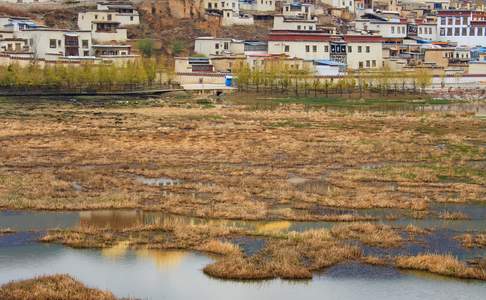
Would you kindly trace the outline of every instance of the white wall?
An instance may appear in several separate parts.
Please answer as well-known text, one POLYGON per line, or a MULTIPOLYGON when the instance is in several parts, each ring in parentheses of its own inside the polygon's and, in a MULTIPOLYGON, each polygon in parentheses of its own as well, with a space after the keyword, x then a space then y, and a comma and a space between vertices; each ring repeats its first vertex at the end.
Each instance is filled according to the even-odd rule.
POLYGON ((268 54, 285 54, 291 57, 295 57, 307 60, 318 59, 329 59, 330 55, 330 51, 329 42, 317 42, 295 41, 268 41, 268 54))
POLYGON ((275 11, 275 1, 277 0, 256 0, 252 3, 242 2, 240 2, 240 10, 256 11, 261 12, 270 12, 275 11))
POLYGON ((317 21, 316 19, 312 20, 299 20, 287 19, 283 16, 279 15, 275 15, 274 18, 273 30, 316 30, 317 21))
POLYGON ((233 40, 229 39, 206 38, 196 38, 195 43, 195 49, 194 49, 196 53, 202 54, 208 57, 211 55, 217 55, 221 54, 226 51, 226 52, 230 52, 237 49, 236 46, 232 49, 231 45, 233 40))
POLYGON ((421 24, 417 26, 417 36, 423 39, 433 40, 437 40, 437 26, 434 24, 421 24))
POLYGON ((383 58, 382 43, 356 42, 347 42, 347 67, 350 69, 360 69, 360 62, 362 62, 363 68, 382 68, 383 58), (359 52, 359 47, 361 47, 361 52, 359 52), (351 46, 351 53, 349 50, 351 46), (369 51, 368 52, 367 47, 369 47, 369 51))
POLYGON ((91 33, 87 31, 80 31, 74 32, 58 30, 50 30, 35 29, 31 30, 24 30, 17 33, 17 37, 25 39, 29 41, 29 45, 37 58, 52 60, 55 60, 56 58, 65 56, 65 34, 77 34, 79 43, 79 55, 84 57, 84 51, 90 51, 92 43, 91 38, 91 33), (88 48, 83 48, 82 41, 87 39, 88 43, 88 48), (54 47, 51 47, 51 40, 56 40, 54 47))
POLYGON ((471 16, 468 16, 465 23, 463 17, 454 17, 456 16, 449 17, 452 22, 452 25, 449 21, 448 17, 442 17, 442 16, 437 18, 438 22, 437 36, 440 41, 446 41, 455 42, 459 45, 463 45, 472 47, 480 45, 481 46, 486 46, 486 27, 481 27, 483 29, 477 29, 480 27, 472 27, 470 26, 471 16), (473 35, 470 34, 471 28, 473 28, 473 35), (458 19, 459 24, 455 24, 458 19), (446 22, 443 25, 443 19, 446 22))

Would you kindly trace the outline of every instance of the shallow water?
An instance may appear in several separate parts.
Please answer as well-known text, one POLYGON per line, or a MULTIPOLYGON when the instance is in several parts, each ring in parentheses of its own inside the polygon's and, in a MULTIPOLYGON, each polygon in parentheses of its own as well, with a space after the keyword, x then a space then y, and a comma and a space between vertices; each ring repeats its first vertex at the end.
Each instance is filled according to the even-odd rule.
MULTIPOLYGON (((0 211, 0 228, 9 228, 16 231, 37 230, 45 230, 59 228, 65 229, 78 227, 115 228, 123 228, 133 226, 159 224, 166 222, 175 222, 183 224, 206 224, 230 226, 261 231, 302 231, 310 229, 331 228, 337 222, 300 222, 278 221, 249 221, 214 219, 208 219, 174 215, 158 212, 150 212, 139 210, 100 210, 96 211, 63 211, 59 212, 51 211, 0 211)), ((410 224, 424 228, 444 228, 459 231, 486 231, 486 204, 437 204, 430 208, 433 214, 443 211, 462 212, 469 216, 469 220, 445 220, 429 217, 422 219, 415 219, 401 216, 401 210, 385 209, 377 209, 361 210, 359 214, 382 218, 390 214, 400 216, 395 220, 386 220, 378 222, 395 226, 406 226, 410 224)), ((355 212, 360 210, 351 210, 355 212)))
POLYGON ((123 297, 131 296, 146 299, 229 299, 294 299, 298 298, 315 299, 483 299, 486 292, 486 283, 454 280, 438 276, 420 277, 413 273, 405 273, 387 268, 366 266, 351 263, 333 267, 316 275, 312 281, 294 281, 274 280, 259 282, 240 282, 216 280, 204 275, 201 269, 213 260, 201 254, 176 251, 125 251, 116 255, 110 255, 98 250, 76 250, 57 245, 47 245, 35 243, 12 247, 0 247, 0 284, 10 281, 45 274, 68 273, 90 286, 110 290, 118 296, 123 297))

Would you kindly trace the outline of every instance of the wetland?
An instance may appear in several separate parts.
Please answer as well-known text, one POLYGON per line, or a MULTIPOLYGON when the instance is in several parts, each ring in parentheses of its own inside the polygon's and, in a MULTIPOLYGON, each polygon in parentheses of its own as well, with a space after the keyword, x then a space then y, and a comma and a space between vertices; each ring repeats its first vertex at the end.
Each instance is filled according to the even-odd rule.
POLYGON ((92 288, 105 297, 153 299, 226 298, 230 292, 233 297, 248 298, 289 299, 304 295, 311 300, 324 293, 333 298, 362 299, 439 299, 453 295, 457 299, 480 299, 486 290, 486 126, 485 103, 426 99, 356 100, 272 98, 239 95, 218 99, 194 98, 172 95, 156 99, 0 99, 0 284, 5 284, 0 291, 22 294, 21 288, 35 284, 52 286, 51 281, 72 286, 81 293, 92 288), (194 284, 193 290, 183 287, 189 278, 194 284))

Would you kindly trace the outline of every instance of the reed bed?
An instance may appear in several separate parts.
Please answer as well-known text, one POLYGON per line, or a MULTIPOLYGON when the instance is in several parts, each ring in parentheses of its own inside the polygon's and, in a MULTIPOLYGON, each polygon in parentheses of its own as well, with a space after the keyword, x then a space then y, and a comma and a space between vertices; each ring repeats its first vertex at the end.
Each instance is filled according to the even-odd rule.
POLYGON ((109 292, 87 287, 83 284, 68 275, 51 275, 49 276, 42 276, 32 279, 11 282, 0 286, 0 299, 5 300, 63 300, 67 299, 78 300, 116 300, 115 296, 110 292, 109 292))
POLYGON ((71 210, 114 208, 142 208, 192 216, 252 220, 338 221, 372 221, 373 217, 364 214, 320 213, 318 208, 397 208, 424 212, 432 202, 458 202, 481 201, 486 193, 484 173, 478 165, 470 162, 483 160, 486 153, 478 141, 485 140, 484 120, 460 113, 405 112, 395 113, 309 111, 298 105, 282 106, 272 110, 251 110, 243 105, 207 108, 192 102, 174 108, 167 102, 138 107, 107 106, 100 108, 89 104, 81 106, 62 103, 33 105, 8 102, 0 107, 0 141, 2 165, 0 169, 0 209, 34 209, 71 210), (167 178, 177 180, 177 184, 161 186, 146 184, 136 179, 140 176, 150 179, 167 178), (290 176, 296 176, 314 185, 293 183, 290 176))
POLYGON ((449 255, 427 254, 423 254, 415 256, 398 257, 395 262, 395 265, 400 268, 426 271, 442 275, 466 279, 473 279, 486 280, 486 270, 479 267, 470 267, 453 256, 449 255))

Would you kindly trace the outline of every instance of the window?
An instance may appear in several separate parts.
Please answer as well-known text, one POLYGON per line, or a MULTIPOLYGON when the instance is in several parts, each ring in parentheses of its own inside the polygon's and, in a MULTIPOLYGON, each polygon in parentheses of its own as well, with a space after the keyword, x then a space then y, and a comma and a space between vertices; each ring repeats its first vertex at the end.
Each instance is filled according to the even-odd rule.
POLYGON ((82 47, 85 48, 89 48, 89 40, 82 40, 82 47))
POLYGON ((61 47, 61 40, 56 41, 58 42, 58 47, 61 47))
POLYGON ((94 19, 98 19, 98 15, 96 13, 94 17, 96 18, 94 19))
POLYGON ((422 29, 420 26, 418 29, 419 32, 417 33, 422 34, 422 29))
POLYGON ((372 60, 372 67, 374 67, 375 69, 376 65, 376 60, 372 60))
POLYGON ((366 46, 366 53, 370 53, 370 46, 366 46))
POLYGON ((224 49, 227 50, 229 49, 229 43, 228 42, 224 42, 224 49))
POLYGON ((456 27, 455 29, 454 27, 454 34, 455 36, 459 36, 460 34, 460 28, 456 27))
POLYGON ((447 36, 452 36, 452 28, 447 28, 447 36))
POLYGON ((284 48, 284 52, 289 52, 290 49, 288 48, 290 48, 289 45, 285 45, 284 48))
POLYGON ((441 19, 441 25, 446 25, 446 18, 444 17, 439 18, 441 19))
POLYGON ((56 39, 50 39, 49 44, 50 44, 50 48, 54 48, 58 47, 56 45, 57 42, 56 39))
POLYGON ((359 63, 359 67, 360 69, 363 68, 363 62, 360 61, 359 63))
POLYGON ((394 34, 395 32, 395 28, 393 25, 391 28, 391 33, 394 34))
POLYGON ((477 36, 482 36, 483 34, 483 27, 478 27, 477 30, 477 36))
POLYGON ((310 52, 310 46, 308 45, 305 46, 306 52, 310 52))
POLYGON ((329 52, 329 46, 324 46, 324 52, 329 52))
POLYGON ((455 17, 455 25, 461 25, 461 19, 459 17, 455 17))
POLYGON ((475 27, 471 27, 470 30, 469 35, 471 36, 475 36, 475 27))
POLYGON ((366 62, 366 67, 369 68, 370 66, 370 62, 368 59, 366 62))
POLYGON ((432 27, 429 27, 429 34, 432 34, 432 27))
POLYGON ((301 25, 297 25, 297 30, 301 30, 301 25))
POLYGON ((440 28, 440 36, 445 36, 445 28, 440 28))
POLYGON ((352 46, 348 46, 348 53, 352 53, 352 46))
POLYGON ((462 29, 462 34, 460 35, 464 36, 467 36, 467 28, 465 27, 463 28, 462 29))
POLYGON ((110 22, 112 19, 112 15, 110 14, 109 15, 108 13, 107 18, 110 22))
POLYGON ((317 47, 318 46, 314 45, 313 45, 312 49, 313 47, 313 52, 317 52, 317 47))
POLYGON ((447 21, 448 25, 453 25, 453 18, 452 17, 448 17, 448 23, 447 21))
POLYGON ((133 21, 134 19, 134 17, 132 16, 130 16, 130 21, 133 21))
POLYGON ((468 23, 468 17, 463 17, 463 25, 467 25, 468 23))
POLYGON ((215 49, 219 49, 219 43, 216 43, 215 45, 215 49))
POLYGON ((89 56, 89 51, 84 51, 83 54, 85 56, 89 56))
POLYGON ((362 53, 362 46, 358 46, 358 53, 362 53))

